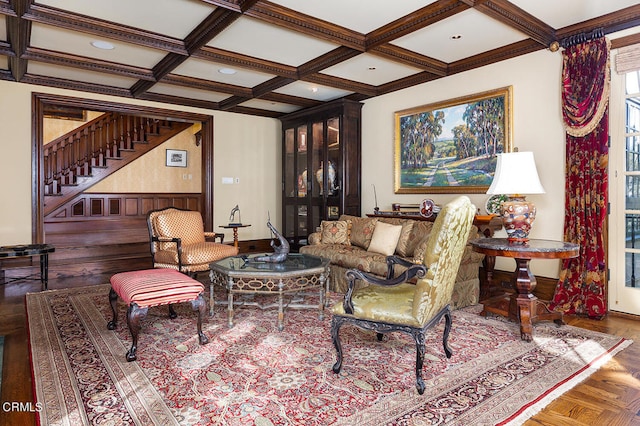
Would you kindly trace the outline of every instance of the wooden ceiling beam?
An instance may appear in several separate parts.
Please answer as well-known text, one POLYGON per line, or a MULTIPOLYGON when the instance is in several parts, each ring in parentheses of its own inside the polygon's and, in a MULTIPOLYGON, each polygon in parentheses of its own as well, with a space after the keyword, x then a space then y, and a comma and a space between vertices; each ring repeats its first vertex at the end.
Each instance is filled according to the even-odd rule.
POLYGON ((32 25, 27 21, 23 20, 22 17, 28 9, 29 5, 29 0, 11 0, 11 4, 14 14, 10 14, 6 16, 6 30, 8 42, 12 46, 14 54, 8 57, 9 69, 15 81, 20 82, 27 71, 27 61, 22 57, 27 47, 32 25))
POLYGON ((221 63, 227 65, 240 67, 268 74, 272 74, 283 77, 293 78, 297 78, 297 68, 279 63, 260 59, 253 57, 207 46, 205 46, 193 54, 192 57, 209 61, 221 63))
POLYGON ((223 83, 186 76, 174 74, 168 74, 158 83, 163 83, 196 89, 240 96, 252 96, 252 92, 251 88, 223 83))
POLYGON ((316 37, 320 39, 357 50, 361 51, 365 51, 365 36, 362 34, 308 15, 297 12, 270 2, 260 0, 243 14, 286 29, 316 37))
POLYGON ((32 4, 27 12, 22 16, 26 21, 39 23, 69 30, 81 32, 146 47, 184 55, 188 55, 183 41, 171 37, 130 27, 112 22, 77 14, 38 4, 32 4))
POLYGON ((312 83, 336 88, 342 90, 364 94, 371 97, 377 95, 377 91, 376 87, 368 84, 353 81, 320 73, 317 73, 308 75, 300 80, 310 82, 312 83))
POLYGON ((556 31, 558 41, 584 32, 588 32, 599 28, 603 28, 605 34, 608 34, 634 27, 640 25, 640 4, 627 7, 627 8, 592 19, 573 25, 565 27, 556 31))
POLYGON ((395 62, 399 62, 428 72, 436 75, 443 76, 447 75, 447 63, 443 62, 391 44, 385 44, 376 47, 371 50, 370 53, 390 59, 395 62))
POLYGON ((469 9, 469 6, 462 3, 457 0, 439 0, 421 9, 403 17, 369 33, 366 36, 366 48, 369 50, 394 40, 447 18, 469 9))
POLYGON ((21 55, 24 59, 74 68, 97 72, 117 75, 127 77, 146 80, 155 81, 152 71, 144 68, 124 65, 92 58, 88 58, 64 53, 29 47, 24 55, 21 55))
POLYGON ((357 56, 363 52, 343 46, 341 46, 298 67, 298 77, 300 78, 307 75, 310 75, 357 56))
POLYGON ((449 71, 448 75, 454 74, 488 65, 537 51, 544 48, 541 44, 531 39, 525 40, 495 49, 467 58, 449 64, 449 71))
POLYGON ((552 27, 520 8, 516 6, 507 0, 486 0, 476 5, 475 10, 483 13, 510 27, 527 35, 533 40, 545 47, 549 47, 550 43, 556 40, 555 31, 552 27))

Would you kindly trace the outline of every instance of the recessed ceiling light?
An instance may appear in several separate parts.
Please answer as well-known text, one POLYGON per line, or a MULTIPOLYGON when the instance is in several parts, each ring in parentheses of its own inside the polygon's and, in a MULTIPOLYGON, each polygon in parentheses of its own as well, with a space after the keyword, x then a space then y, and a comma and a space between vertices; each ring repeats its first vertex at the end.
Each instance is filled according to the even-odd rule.
POLYGON ((217 71, 220 73, 228 75, 232 75, 237 73, 238 72, 234 69, 230 68, 221 68, 217 71))
POLYGON ((455 34, 451 36, 450 39, 454 40, 458 40, 462 38, 462 35, 460 34, 455 34))
POLYGON ((95 40, 90 43, 93 47, 104 50, 112 50, 115 48, 114 45, 106 41, 99 40, 95 40))
POLYGON ((314 93, 316 93, 320 90, 316 87, 311 87, 310 90, 314 93))

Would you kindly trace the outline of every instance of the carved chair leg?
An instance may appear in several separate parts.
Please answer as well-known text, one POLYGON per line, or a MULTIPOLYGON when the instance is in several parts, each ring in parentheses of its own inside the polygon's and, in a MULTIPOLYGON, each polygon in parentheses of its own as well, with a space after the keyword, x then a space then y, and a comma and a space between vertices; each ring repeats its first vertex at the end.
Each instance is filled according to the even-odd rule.
POLYGON ((207 308, 207 304, 203 296, 203 293, 200 293, 196 299, 191 302, 192 306, 194 310, 198 310, 197 325, 197 332, 199 337, 199 341, 200 345, 205 345, 210 341, 207 337, 202 331, 202 317, 206 314, 207 308))
POLYGON ((169 316, 170 319, 174 319, 177 318, 177 314, 173 306, 173 304, 169 304, 168 306, 169 316))
POLYGON ((377 340, 380 342, 383 340, 384 334, 382 333, 376 333, 377 340))
POLYGON ((448 344, 448 338, 451 330, 452 324, 452 320, 451 313, 448 307, 444 316, 445 318, 445 327, 443 335, 443 347, 447 358, 451 358, 453 353, 448 344))
POLYGON ((416 386, 419 394, 422 395, 425 389, 425 385, 422 376, 422 369, 424 361, 425 349, 425 336, 424 331, 415 331, 414 337, 416 344, 416 386))
POLYGON ((335 348, 337 352, 337 359, 332 369, 336 374, 340 372, 342 364, 343 355, 342 348, 339 336, 339 330, 342 324, 342 321, 340 317, 334 316, 332 319, 331 332, 332 340, 335 348))
POLYGON ((118 296, 116 292, 111 288, 109 292, 109 300, 112 312, 112 320, 108 322, 107 327, 110 330, 115 330, 117 326, 117 302, 118 296))
POLYGON ((126 355, 127 362, 136 361, 136 355, 138 339, 138 335, 140 328, 140 321, 147 315, 148 308, 140 308, 136 303, 131 303, 128 308, 127 313, 127 322, 130 332, 132 339, 132 345, 130 349, 126 355))

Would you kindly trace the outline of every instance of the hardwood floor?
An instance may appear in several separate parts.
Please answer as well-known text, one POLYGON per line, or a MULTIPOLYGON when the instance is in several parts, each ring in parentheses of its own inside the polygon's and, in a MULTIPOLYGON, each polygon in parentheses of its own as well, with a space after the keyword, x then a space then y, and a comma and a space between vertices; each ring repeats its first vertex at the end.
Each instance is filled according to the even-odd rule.
MULTIPOLYGON (((611 315, 601 321, 566 316, 567 323, 576 326, 622 336, 633 339, 635 343, 621 352, 613 359, 583 382, 551 403, 542 411, 526 422, 525 426, 559 426, 602 425, 615 426, 640 425, 640 318, 611 315)), ((4 354, 0 400, 0 425, 36 425, 34 411, 24 296, 28 292, 39 291, 39 284, 31 282, 18 282, 0 286, 0 335, 5 335, 4 354), (21 403, 18 410, 11 410, 11 403, 21 403)), ((108 282, 108 276, 94 276, 90 280, 78 279, 52 280, 49 284, 50 289, 74 287, 108 282)))

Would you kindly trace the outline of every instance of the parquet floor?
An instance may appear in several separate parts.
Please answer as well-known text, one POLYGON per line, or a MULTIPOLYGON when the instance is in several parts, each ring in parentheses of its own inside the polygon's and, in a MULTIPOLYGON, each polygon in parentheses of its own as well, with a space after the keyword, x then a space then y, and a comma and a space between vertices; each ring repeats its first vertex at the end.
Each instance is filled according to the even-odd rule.
MULTIPOLYGON (((612 360, 582 383, 549 404, 546 408, 526 422, 525 426, 563 426, 600 425, 615 426, 640 425, 640 317, 610 316, 600 321, 571 317, 565 318, 569 324, 576 326, 622 336, 633 339, 635 343, 621 352, 612 360)), ((35 414, 28 409, 34 409, 32 389, 24 297, 27 292, 39 290, 39 284, 22 282, 0 286, 0 335, 5 335, 5 341, 0 402, 0 425, 35 425, 35 414), (12 410, 12 403, 19 403, 19 410, 12 410)), ((49 283, 49 288, 73 287, 104 282, 108 282, 108 277, 92 277, 91 282, 81 280, 58 282, 54 280, 49 283)))

